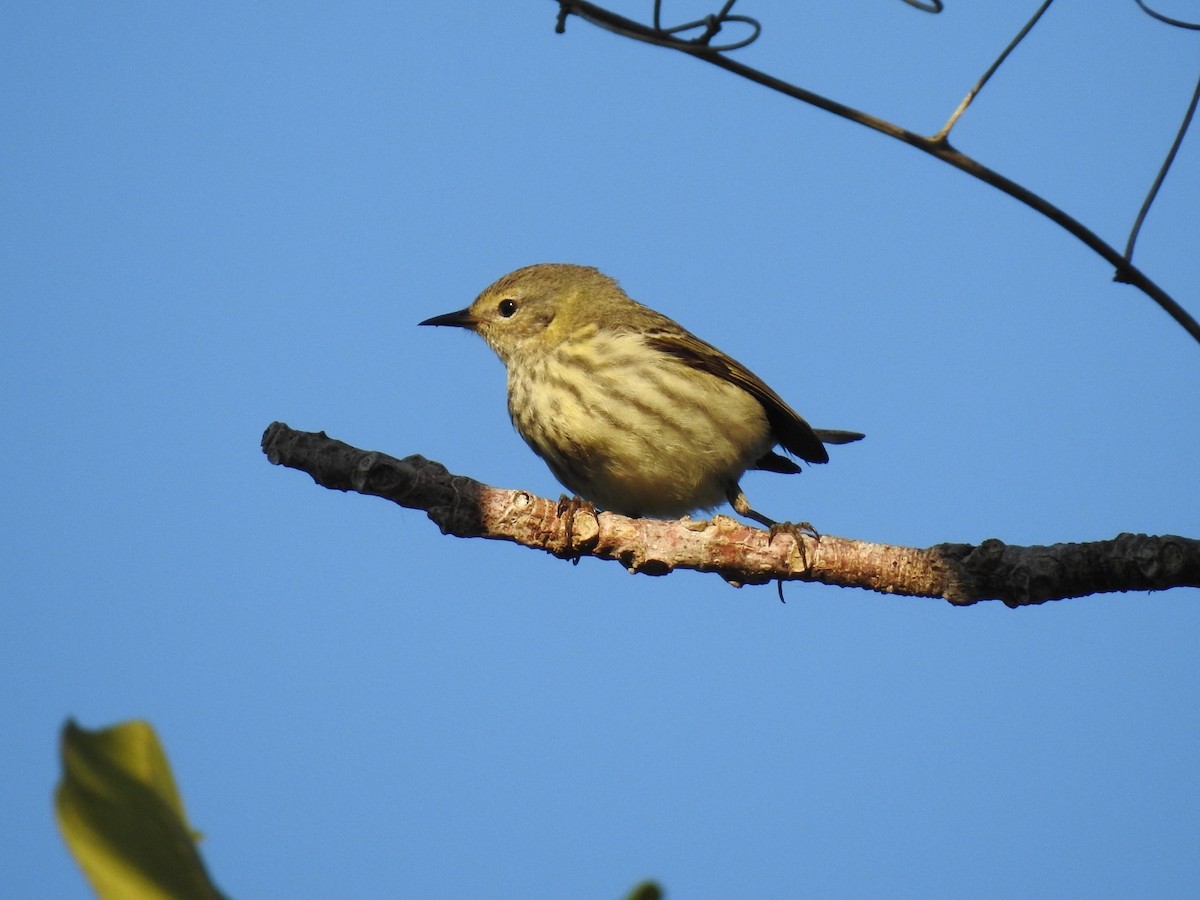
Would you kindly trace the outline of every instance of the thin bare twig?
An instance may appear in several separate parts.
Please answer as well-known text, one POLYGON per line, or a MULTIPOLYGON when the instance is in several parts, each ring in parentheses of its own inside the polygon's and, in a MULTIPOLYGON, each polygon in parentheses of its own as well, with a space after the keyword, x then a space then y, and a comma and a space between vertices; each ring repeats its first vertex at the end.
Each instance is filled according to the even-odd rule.
POLYGON ((1174 141, 1150 189, 1136 218, 1127 243, 1124 255, 1126 262, 1131 263, 1136 240, 1144 220, 1172 164, 1191 122, 1200 100, 1200 80, 1198 80, 1188 108, 1174 141))
POLYGON ((906 143, 998 189, 1045 216, 1082 242, 1113 266, 1115 281, 1136 287, 1154 301, 1200 344, 1200 324, 1173 298, 1122 254, 1077 220, 1053 204, 952 147, 948 140, 926 137, 735 61, 706 43, 682 39, 611 12, 585 0, 555 0, 560 8, 556 30, 564 31, 566 18, 572 14, 613 32, 648 43, 677 50, 705 61, 766 87, 906 143))
POLYGON ((967 94, 945 124, 938 132, 931 136, 931 140, 938 142, 945 141, 957 120, 965 111, 982 88, 1016 47, 1020 43, 1050 6, 1053 0, 1046 0, 993 63, 976 84, 967 94))

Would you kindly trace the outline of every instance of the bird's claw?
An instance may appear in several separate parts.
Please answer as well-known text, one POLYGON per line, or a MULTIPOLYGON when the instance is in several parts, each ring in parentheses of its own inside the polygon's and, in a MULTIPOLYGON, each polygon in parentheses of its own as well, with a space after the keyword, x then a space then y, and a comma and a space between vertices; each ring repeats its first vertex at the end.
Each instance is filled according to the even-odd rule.
POLYGON ((578 565, 582 552, 573 552, 574 534, 574 523, 576 515, 581 511, 591 514, 594 518, 597 514, 594 505, 576 495, 570 496, 563 494, 559 499, 556 508, 556 512, 559 517, 565 519, 565 538, 563 550, 563 556, 571 559, 573 565, 578 565))
POLYGON ((808 537, 819 543, 821 539, 819 532, 808 522, 793 523, 789 522, 775 522, 770 525, 768 531, 769 536, 768 541, 769 545, 780 534, 786 534, 792 537, 800 557, 804 569, 807 570, 811 567, 807 557, 806 545, 803 538, 808 537))

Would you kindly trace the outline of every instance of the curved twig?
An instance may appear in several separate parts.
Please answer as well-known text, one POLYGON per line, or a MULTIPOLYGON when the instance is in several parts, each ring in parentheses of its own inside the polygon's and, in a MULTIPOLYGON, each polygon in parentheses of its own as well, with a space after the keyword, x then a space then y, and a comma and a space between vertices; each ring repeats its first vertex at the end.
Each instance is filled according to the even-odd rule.
POLYGON ((1134 0, 1144 13, 1161 22, 1172 26, 1190 30, 1200 30, 1200 23, 1193 23, 1168 17, 1152 9, 1142 0, 1134 0))
POLYGON ((661 25, 661 8, 662 0, 655 0, 653 10, 653 29, 661 34, 674 35, 699 28, 704 28, 704 33, 690 42, 709 47, 712 51, 725 52, 743 48, 756 41, 761 33, 761 24, 751 17, 729 14, 736 0, 726 0, 725 5, 719 13, 692 22, 666 28, 661 25), (722 29, 723 25, 730 22, 735 22, 749 25, 752 30, 750 35, 742 40, 726 44, 712 45, 711 40, 722 29))

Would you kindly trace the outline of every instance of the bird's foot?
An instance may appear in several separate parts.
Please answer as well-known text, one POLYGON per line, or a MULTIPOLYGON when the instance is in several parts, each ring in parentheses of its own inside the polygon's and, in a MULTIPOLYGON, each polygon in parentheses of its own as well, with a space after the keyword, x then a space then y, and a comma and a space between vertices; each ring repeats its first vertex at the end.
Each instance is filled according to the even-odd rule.
POLYGON ((575 550, 573 546, 575 533, 574 526, 576 517, 581 511, 597 518, 597 512, 593 504, 576 495, 570 496, 564 494, 559 497, 556 509, 557 515, 565 520, 565 536, 562 556, 571 560, 572 564, 577 566, 583 554, 583 550, 575 550))
MULTIPOLYGON (((818 531, 808 522, 793 523, 789 522, 772 522, 768 528, 768 544, 772 542, 777 535, 786 534, 792 538, 800 557, 803 568, 807 572, 811 567, 808 557, 804 538, 810 538, 819 544, 821 537, 818 531)), ((783 578, 778 578, 777 583, 778 596, 781 602, 785 602, 783 591, 783 578)))
POLYGON ((789 522, 773 522, 769 525, 768 532, 769 536, 768 541, 769 545, 779 534, 785 534, 792 537, 800 557, 804 569, 808 570, 810 566, 807 556, 806 546, 804 538, 810 538, 819 544, 821 537, 819 533, 809 522, 793 523, 789 522))

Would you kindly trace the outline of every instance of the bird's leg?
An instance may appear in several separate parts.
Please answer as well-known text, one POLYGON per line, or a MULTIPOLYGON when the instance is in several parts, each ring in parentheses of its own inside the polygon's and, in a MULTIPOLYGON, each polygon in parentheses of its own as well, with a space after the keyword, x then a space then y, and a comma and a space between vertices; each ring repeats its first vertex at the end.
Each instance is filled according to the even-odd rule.
POLYGON ((796 523, 775 521, 751 508, 748 501, 739 485, 735 484, 728 490, 728 499, 735 511, 768 527, 770 544, 778 534, 789 534, 795 542, 805 569, 809 568, 803 536, 809 536, 819 543, 820 535, 809 522, 796 523))
MULTIPOLYGON (((574 535, 574 524, 575 516, 582 510, 596 518, 597 514, 594 505, 576 495, 569 497, 563 493, 558 500, 556 512, 559 517, 565 517, 565 536, 564 555, 571 554, 574 535)), ((577 553, 570 557, 573 565, 578 565, 582 554, 577 553)))

